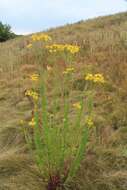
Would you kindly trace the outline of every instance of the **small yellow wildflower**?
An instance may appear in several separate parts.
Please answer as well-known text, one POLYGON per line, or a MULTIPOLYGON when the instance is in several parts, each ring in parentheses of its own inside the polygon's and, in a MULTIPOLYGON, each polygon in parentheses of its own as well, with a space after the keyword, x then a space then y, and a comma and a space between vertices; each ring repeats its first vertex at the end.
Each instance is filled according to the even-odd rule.
POLYGON ((54 44, 46 46, 46 49, 51 53, 55 53, 60 51, 64 51, 64 45, 60 44, 54 44))
POLYGON ((73 54, 78 53, 80 49, 79 46, 69 45, 65 45, 65 49, 69 52, 73 54))
POLYGON ((31 80, 34 81, 38 81, 39 79, 39 75, 35 73, 36 74, 32 74, 30 77, 31 80))
POLYGON ((88 73, 85 78, 85 80, 88 80, 93 81, 93 74, 88 73))
POLYGON ((86 120, 86 123, 89 129, 90 128, 94 126, 94 124, 91 116, 88 116, 86 120))
POLYGON ((73 107, 76 109, 80 110, 81 108, 81 103, 79 102, 77 102, 73 104, 73 107))
POLYGON ((66 69, 63 73, 63 74, 67 74, 72 73, 74 72, 74 68, 73 67, 70 67, 66 68, 66 69))
POLYGON ((85 80, 91 81, 95 83, 104 83, 105 81, 103 75, 98 73, 96 74, 92 74, 88 73, 85 78, 85 80))
POLYGON ((38 93, 32 90, 28 90, 25 92, 25 96, 30 96, 31 97, 36 101, 37 101, 39 97, 38 93))
POLYGON ((71 54, 75 54, 75 53, 79 52, 80 49, 79 46, 76 46, 68 44, 54 44, 46 46, 46 49, 48 49, 50 53, 63 52, 65 51, 71 53, 71 54))
POLYGON ((28 44, 26 47, 29 49, 32 48, 32 44, 28 44))
POLYGON ((49 52, 52 53, 56 53, 58 51, 56 49, 52 50, 54 49, 50 49, 49 52))
POLYGON ((40 34, 35 34, 31 36, 32 40, 35 41, 41 41, 41 40, 45 42, 50 41, 52 40, 50 36, 46 34, 42 34, 44 33, 40 34))
POLYGON ((33 119, 32 117, 31 121, 29 121, 28 125, 32 127, 34 127, 36 124, 34 117, 33 119))
POLYGON ((104 83, 105 82, 104 79, 103 75, 98 73, 99 74, 95 74, 94 76, 94 80, 92 80, 96 83, 104 83))
POLYGON ((36 41, 37 35, 33 35, 31 36, 32 40, 32 41, 36 41))
POLYGON ((55 52, 54 51, 50 49, 49 52, 51 53, 55 52))

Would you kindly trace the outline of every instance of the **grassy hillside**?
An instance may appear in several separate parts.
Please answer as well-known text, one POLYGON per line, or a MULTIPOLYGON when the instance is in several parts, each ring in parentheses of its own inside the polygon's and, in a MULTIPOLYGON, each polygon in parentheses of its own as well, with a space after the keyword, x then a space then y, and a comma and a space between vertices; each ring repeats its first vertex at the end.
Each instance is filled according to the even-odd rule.
MULTIPOLYGON (((107 81, 105 86, 97 88, 97 92, 94 104, 94 122, 96 127, 96 131, 92 132, 86 155, 77 175, 68 188, 74 190, 127 190, 127 107, 127 33, 127 12, 114 15, 105 17, 101 17, 91 20, 78 22, 78 23, 48 30, 47 32, 53 39, 57 43, 66 43, 79 45, 81 49, 80 53, 76 56, 74 63, 74 67, 76 70, 73 77, 73 88, 71 92, 72 97, 71 100, 73 102, 77 96, 81 95, 84 85, 84 81, 82 78, 86 72, 91 73, 103 73, 106 81, 107 81)), ((25 36, 20 38, 19 38, 0 44, 0 190, 41 190, 45 189, 43 180, 34 163, 28 151, 21 125, 20 124, 20 120, 30 121, 32 107, 27 97, 25 97, 25 91, 31 87, 32 85, 29 79, 29 75, 36 71, 38 72, 43 66, 47 66, 47 62, 49 61, 59 65, 55 77, 58 78, 65 64, 63 59, 57 59, 56 61, 52 59, 48 60, 48 56, 38 60, 37 48, 27 50, 26 46, 30 43, 30 36, 25 36)), ((57 112, 58 122, 61 122, 61 113, 57 112)), ((52 76, 48 75, 48 81, 52 80, 52 76)), ((53 89, 50 83, 48 87, 53 89)), ((51 98, 49 102, 53 102, 51 98)), ((73 120, 73 112, 71 116, 73 120)), ((38 45, 39 50, 40 45, 38 45)))

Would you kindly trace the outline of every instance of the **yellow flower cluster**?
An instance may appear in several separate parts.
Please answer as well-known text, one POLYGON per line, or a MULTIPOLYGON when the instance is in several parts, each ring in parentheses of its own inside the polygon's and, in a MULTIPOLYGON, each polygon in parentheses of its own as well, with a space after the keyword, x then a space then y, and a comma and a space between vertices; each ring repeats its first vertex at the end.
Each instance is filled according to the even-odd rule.
POLYGON ((85 78, 85 80, 92 81, 95 83, 104 83, 105 82, 104 78, 102 74, 97 73, 97 74, 92 75, 94 74, 87 74, 85 78))
POLYGON ((32 44, 28 44, 26 47, 29 49, 32 48, 32 44))
POLYGON ((44 41, 45 42, 53 40, 52 39, 49 35, 45 34, 41 33, 43 34, 35 34, 31 36, 33 42, 34 41, 44 41))
POLYGON ((67 74, 72 73, 74 72, 74 68, 73 67, 70 67, 66 68, 66 69, 63 73, 63 74, 67 74))
POLYGON ((78 53, 80 49, 79 46, 67 45, 65 45, 65 49, 69 52, 73 54, 78 53))
POLYGON ((32 117, 31 121, 29 121, 28 125, 32 127, 34 127, 36 124, 34 117, 33 119, 32 117))
POLYGON ((94 125, 93 121, 91 116, 88 116, 85 123, 86 123, 89 128, 93 127, 94 125))
POLYGON ((37 101, 39 97, 38 93, 32 90, 28 90, 25 92, 25 96, 30 96, 31 97, 36 101, 37 101))
POLYGON ((46 49, 48 49, 50 53, 54 53, 58 51, 64 51, 64 45, 58 44, 51 44, 53 45, 48 45, 47 44, 46 49))
POLYGON ((46 49, 48 49, 50 53, 53 53, 66 51, 72 53, 70 54, 74 54, 78 52, 79 52, 80 49, 79 46, 76 46, 67 44, 63 45, 65 44, 54 44, 46 46, 46 49))
POLYGON ((39 79, 39 75, 35 73, 36 74, 32 74, 30 77, 31 80, 34 81, 38 81, 39 79))
POLYGON ((79 102, 77 102, 73 104, 73 107, 78 110, 82 109, 81 108, 81 103, 79 102))

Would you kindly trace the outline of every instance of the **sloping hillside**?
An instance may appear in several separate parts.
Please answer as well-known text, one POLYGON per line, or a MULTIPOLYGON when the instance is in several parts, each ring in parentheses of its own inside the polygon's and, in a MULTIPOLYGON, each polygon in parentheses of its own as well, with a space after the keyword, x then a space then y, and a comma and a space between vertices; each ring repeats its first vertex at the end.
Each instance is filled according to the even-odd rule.
MULTIPOLYGON (((83 83, 81 77, 86 71, 96 73, 103 73, 108 84, 102 89, 98 89, 98 95, 95 102, 94 109, 96 110, 95 115, 95 125, 97 126, 96 135, 96 140, 92 141, 88 148, 87 155, 82 164, 79 173, 69 188, 75 190, 127 190, 127 108, 127 38, 127 12, 114 15, 105 17, 100 17, 92 20, 84 21, 54 29, 50 29, 47 33, 52 37, 54 41, 61 43, 66 43, 77 44, 81 47, 81 51, 76 58, 75 67, 78 71, 78 74, 75 73, 75 84, 78 89, 79 93, 81 93, 83 83)), ((36 50, 27 51, 26 47, 30 41, 30 36, 25 36, 0 44, 0 190, 42 190, 44 185, 41 177, 28 152, 20 122, 22 119, 27 121, 31 116, 31 105, 27 98, 24 95, 25 90, 31 86, 28 77, 33 71, 37 71, 40 68, 36 62, 36 50)))

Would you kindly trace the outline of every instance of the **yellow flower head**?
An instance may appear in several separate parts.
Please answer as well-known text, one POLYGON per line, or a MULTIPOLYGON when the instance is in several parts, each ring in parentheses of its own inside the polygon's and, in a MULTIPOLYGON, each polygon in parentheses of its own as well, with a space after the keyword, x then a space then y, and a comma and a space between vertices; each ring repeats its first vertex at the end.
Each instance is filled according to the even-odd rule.
POLYGON ((70 67, 66 68, 66 69, 63 73, 63 74, 67 74, 72 73, 74 72, 74 68, 73 67, 70 67))
POLYGON ((105 81, 103 75, 98 73, 99 74, 92 74, 88 73, 85 78, 85 80, 94 82, 95 83, 104 83, 105 81))
POLYGON ((93 76, 94 78, 93 74, 88 73, 85 78, 85 80, 88 80, 93 81, 93 76))
POLYGON ((61 51, 65 50, 64 49, 64 46, 61 44, 54 44, 46 46, 46 49, 51 53, 55 53, 61 51))
POLYGON ((40 34, 35 34, 31 36, 33 42, 34 41, 42 41, 47 42, 52 40, 50 36, 46 34, 42 34, 44 33, 40 34))
POLYGON ((88 128, 90 128, 94 127, 94 124, 91 116, 88 116, 85 123, 87 124, 88 128))
POLYGON ((29 96, 33 98, 33 100, 37 101, 39 97, 39 94, 36 92, 32 90, 28 90, 25 92, 25 96, 29 96))
POLYGON ((94 76, 94 80, 92 80, 96 83, 104 83, 105 81, 103 75, 98 73, 99 74, 95 74, 94 76))
POLYGON ((32 74, 30 77, 31 80, 34 81, 38 81, 39 79, 39 75, 35 73, 36 74, 32 74))
POLYGON ((28 44, 26 47, 29 49, 32 48, 32 44, 28 44))
POLYGON ((79 102, 77 102, 73 104, 73 107, 76 109, 80 110, 81 108, 81 103, 79 102))
POLYGON ((80 49, 79 46, 69 45, 70 44, 66 45, 65 46, 65 50, 71 53, 71 54, 75 54, 79 52, 80 49))
POLYGON ((30 127, 34 127, 36 124, 35 119, 33 117, 30 122, 29 120, 28 126, 29 125, 30 127))
POLYGON ((75 54, 75 53, 79 52, 80 49, 79 46, 76 46, 68 44, 54 44, 46 46, 46 49, 48 49, 50 53, 63 52, 65 51, 71 53, 71 54, 75 54))

